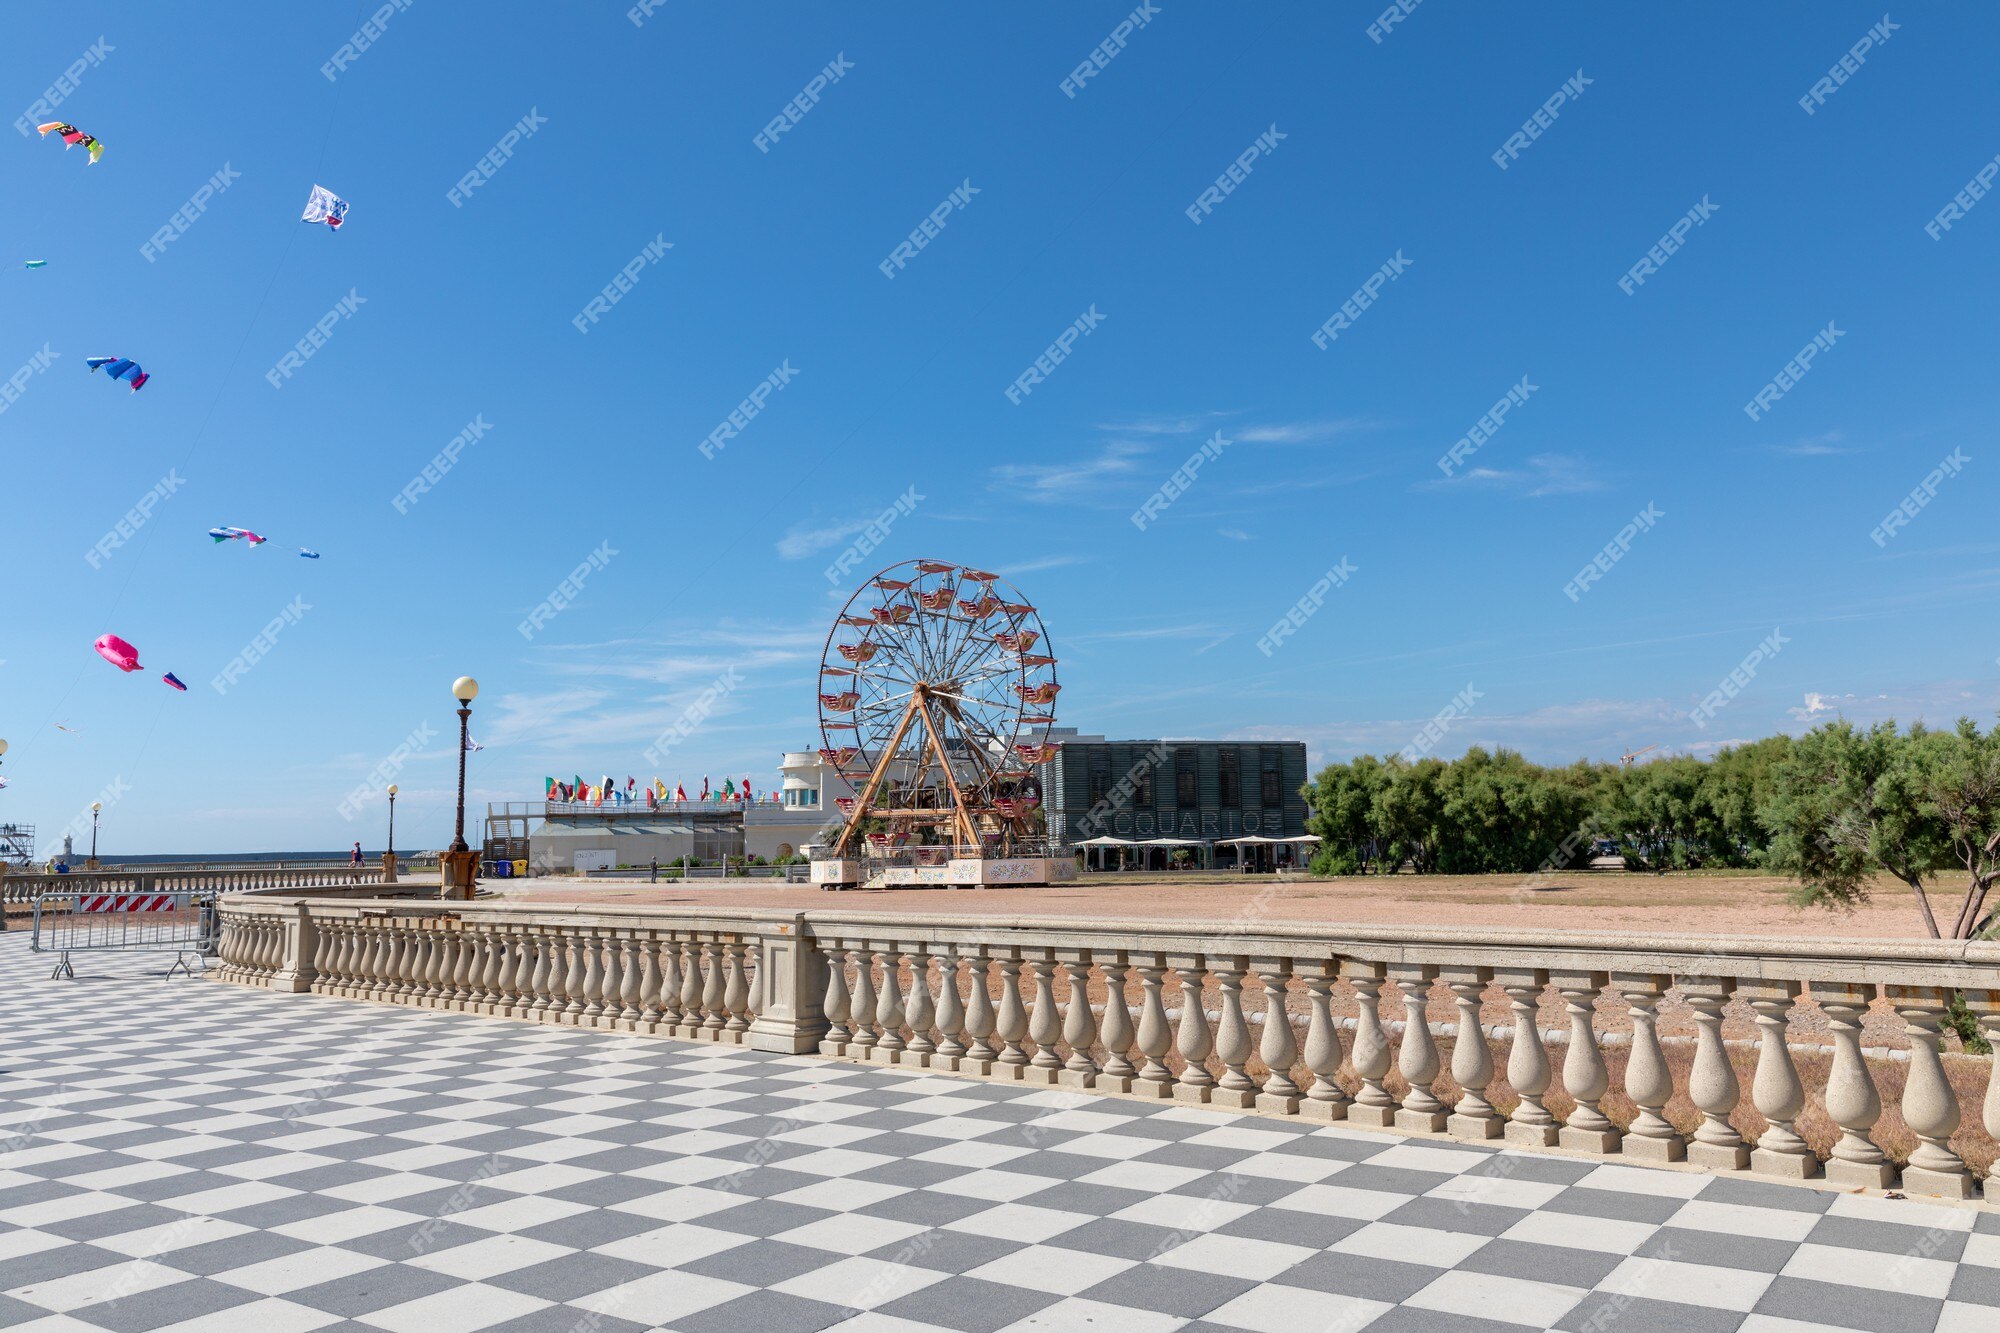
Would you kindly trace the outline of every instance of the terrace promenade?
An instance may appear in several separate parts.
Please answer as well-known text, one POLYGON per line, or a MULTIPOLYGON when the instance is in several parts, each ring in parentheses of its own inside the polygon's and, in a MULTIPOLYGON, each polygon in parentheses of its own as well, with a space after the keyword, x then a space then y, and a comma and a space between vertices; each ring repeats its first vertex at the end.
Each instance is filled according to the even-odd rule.
MULTIPOLYGON (((51 982, 19 932, 0 939, 0 1016, 9 1034, 0 1103, 0 1325, 70 1330, 379 1328, 395 1331, 924 1329, 1617 1330, 1987 1330, 2000 1320, 2000 1213, 1980 1204, 1808 1185, 1771 1170, 1653 1166, 1628 1135, 1620 1154, 1384 1127, 1367 1096, 1346 1099, 1342 1117, 1260 1102, 1286 1053, 1260 1064, 1239 1054, 1228 955, 1184 952, 1170 966, 1223 981, 1214 1041, 1221 1078, 1200 1079, 1209 1049, 1172 1053, 1169 1096, 1140 1098, 1117 1062, 1132 1040, 1103 1002, 1088 1033, 1028 966, 1032 1018, 1003 976, 994 1013, 964 994, 960 971, 873 973, 866 959, 979 957, 1004 926, 907 930, 816 921, 779 913, 721 919, 643 911, 232 898, 218 980, 157 980, 158 961, 90 958, 77 982, 51 982), (831 1006, 784 984, 802 961, 849 955, 820 972, 831 1006), (815 1051, 759 1050, 804 1025, 824 1030, 815 1051), (1259 1097, 1236 1099, 1232 1075, 1246 1069, 1264 1079, 1259 1097), (858 968, 845 938, 873 931, 858 968), (1005 1047, 980 1074, 983 1037, 1005 1047)), ((1058 959, 1116 969, 1171 941, 1163 923, 1116 956, 1078 932, 1038 937, 1058 959)), ((1412 1080, 1384 1083, 1361 1042, 1353 1061, 1413 1110, 1412 1080)), ((1495 935, 1483 953, 1504 970, 1516 946, 1495 935)), ((1287 966, 1305 974, 1315 947, 1294 938, 1287 966)), ((1355 964, 1375 945, 1344 937, 1334 948, 1355 964)), ((1156 1048, 1145 1001, 1134 1055, 1156 1048)), ((1329 1060, 1306 1015, 1308 1067, 1329 1060)))

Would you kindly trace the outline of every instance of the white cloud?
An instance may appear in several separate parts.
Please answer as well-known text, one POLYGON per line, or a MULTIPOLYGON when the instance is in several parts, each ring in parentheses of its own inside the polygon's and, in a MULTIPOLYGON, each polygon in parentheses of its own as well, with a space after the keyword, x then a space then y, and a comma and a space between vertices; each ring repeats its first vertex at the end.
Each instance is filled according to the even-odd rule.
POLYGON ((1216 530, 1220 536, 1231 540, 1245 542, 1253 540, 1252 535, 1244 530, 1233 528, 1220 528, 1216 530))
POLYGON ((1528 458, 1524 467, 1516 469, 1473 467, 1451 478, 1424 483, 1428 487, 1470 487, 1509 491, 1535 498, 1553 495, 1581 493, 1604 489, 1605 483, 1592 472, 1587 462, 1580 455, 1545 453, 1528 458))
POLYGON ((1138 471, 1137 459, 1148 452, 1147 447, 1127 441, 1115 440, 1107 442, 1096 456, 1049 463, 1009 463, 991 469, 995 481, 1023 498, 1036 501, 1094 503, 1102 500, 1102 485, 1132 476, 1138 471))

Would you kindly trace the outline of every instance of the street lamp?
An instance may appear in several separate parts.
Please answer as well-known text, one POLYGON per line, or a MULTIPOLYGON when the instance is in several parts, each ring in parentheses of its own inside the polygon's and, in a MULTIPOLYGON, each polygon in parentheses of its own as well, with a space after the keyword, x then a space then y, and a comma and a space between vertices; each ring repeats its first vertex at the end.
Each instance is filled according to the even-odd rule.
POLYGON ((91 806, 92 818, 92 838, 89 865, 93 870, 97 867, 97 840, 99 816, 102 808, 102 803, 94 801, 91 806))
POLYGON ((478 683, 471 676, 457 678, 452 685, 452 694, 460 703, 458 714, 461 726, 455 836, 450 848, 452 852, 462 854, 470 851, 464 839, 465 791, 465 772, 470 706, 478 691, 478 683))
POLYGON ((389 804, 389 816, 387 850, 389 856, 393 858, 393 814, 395 799, 398 792, 398 785, 391 783, 387 789, 387 793, 389 804))

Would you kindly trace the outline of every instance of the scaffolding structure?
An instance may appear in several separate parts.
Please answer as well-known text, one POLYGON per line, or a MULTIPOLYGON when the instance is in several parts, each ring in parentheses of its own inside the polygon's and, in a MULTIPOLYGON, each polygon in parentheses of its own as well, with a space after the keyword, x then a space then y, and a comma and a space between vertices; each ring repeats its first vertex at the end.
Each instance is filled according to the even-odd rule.
POLYGON ((0 860, 10 864, 25 866, 32 864, 35 858, 36 844, 36 829, 34 825, 9 822, 0 824, 0 860))

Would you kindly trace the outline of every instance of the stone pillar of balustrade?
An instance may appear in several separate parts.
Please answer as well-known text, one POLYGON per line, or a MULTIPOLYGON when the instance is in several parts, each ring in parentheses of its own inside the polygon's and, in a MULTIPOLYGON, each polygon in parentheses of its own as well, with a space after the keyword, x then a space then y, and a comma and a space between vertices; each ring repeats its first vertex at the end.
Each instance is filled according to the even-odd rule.
POLYGON ((1290 1072, 1298 1058, 1298 1047, 1288 1008, 1291 968, 1289 958, 1260 957, 1251 960, 1251 969, 1257 974, 1263 989, 1263 1022, 1258 1054, 1267 1071, 1267 1077, 1255 1100, 1256 1108, 1261 1112, 1290 1115, 1297 1112, 1304 1095, 1290 1072))
POLYGON ((1398 1106, 1383 1084, 1392 1064, 1386 1033, 1381 1022, 1379 1010, 1381 989, 1388 975, 1385 964, 1344 957, 1340 964, 1341 975, 1347 980, 1357 996, 1357 1014, 1355 1034, 1349 1050, 1349 1061, 1362 1087, 1348 1107, 1346 1118, 1354 1124, 1380 1128, 1393 1127, 1398 1106))
POLYGON ((750 1025, 750 986, 746 966, 746 954, 750 947, 738 939, 725 944, 726 962, 723 1003, 727 1016, 720 1038, 733 1044, 743 1044, 750 1025))
POLYGON ((1688 1162, 1712 1170, 1741 1170, 1749 1165, 1750 1150, 1729 1119, 1740 1099, 1740 1085, 1721 1035, 1722 1013, 1736 985, 1734 978, 1711 976, 1682 976, 1677 980, 1697 1024, 1697 1044, 1688 1087, 1689 1098, 1705 1117, 1687 1148, 1688 1162))
POLYGON ((1455 1137, 1479 1141, 1501 1138, 1506 1124, 1486 1095, 1496 1069, 1481 1021, 1483 998, 1493 976, 1490 967, 1445 967, 1441 974, 1455 997, 1458 1019, 1451 1061, 1452 1078, 1464 1091, 1446 1122, 1446 1129, 1455 1137))
POLYGON ((1820 1161, 1795 1129, 1795 1121, 1805 1105, 1805 1091, 1788 1046, 1788 1015, 1802 987, 1797 981, 1749 981, 1741 992, 1755 1013, 1760 1032, 1759 1057, 1752 1083, 1752 1102, 1768 1123, 1751 1155, 1752 1170, 1797 1180, 1820 1175, 1820 1161))
MULTIPOLYGON (((1968 990, 1965 994, 1966 1003, 1980 1024, 1984 1036, 1994 1053, 1988 1061, 1988 1081, 1982 1103, 1981 1122, 1991 1138, 2000 1141, 2000 991, 1968 990)), ((1988 1203, 2000 1203, 2000 1181, 1990 1169, 1983 1187, 1983 1196, 1988 1203)), ((1829 1178, 1833 1174, 1829 1165, 1829 1178)))
POLYGON ((1248 969, 1247 958, 1226 955, 1208 959, 1210 968, 1216 978, 1219 996, 1219 1016, 1214 1035, 1214 1054, 1224 1071, 1209 1093, 1209 1104, 1248 1109, 1255 1105, 1259 1090, 1257 1084, 1248 1075, 1246 1065, 1254 1051, 1242 1005, 1242 983, 1248 969))
POLYGON ((1106 999, 1099 1037, 1106 1055, 1096 1074, 1093 1086, 1101 1091, 1124 1093, 1131 1091, 1139 1071, 1129 1058, 1137 1036, 1127 994, 1129 967, 1125 954, 1101 951, 1095 955, 1105 985, 1106 999))
POLYGON ((930 950, 926 944, 919 942, 910 946, 911 984, 904 1005, 904 1019, 911 1032, 900 1063, 922 1068, 931 1067, 937 1050, 932 1034, 936 1020, 936 1002, 930 987, 930 950))
POLYGON ((312 962, 317 942, 313 920, 306 905, 296 904, 287 909, 282 922, 283 936, 283 954, 279 969, 268 979, 271 988, 292 993, 311 991, 314 973, 312 962))
POLYGON ((1430 965, 1396 964, 1388 970, 1403 998, 1405 1009, 1404 1031, 1398 1055, 1398 1069, 1410 1088, 1394 1119, 1395 1127, 1406 1132, 1438 1133, 1445 1129, 1448 1118, 1447 1109, 1431 1088, 1442 1070, 1440 1054, 1428 1023, 1428 998, 1439 968, 1430 965))
POLYGON ((1172 1045, 1173 1032, 1165 1011, 1163 988, 1166 971, 1165 958, 1156 955, 1141 955, 1134 965, 1142 980, 1141 1018, 1138 1025, 1135 1044, 1144 1061, 1130 1090, 1136 1095, 1160 1099, 1173 1097, 1174 1079, 1163 1058, 1172 1045))
POLYGON ((800 913, 789 921, 759 922, 755 928, 758 957, 757 1008, 744 1035, 744 1043, 755 1050, 797 1055, 819 1048, 830 1027, 823 1004, 828 991, 828 961, 815 941, 805 935, 805 917, 800 913))
POLYGON ((1904 1021, 1911 1059, 1901 1105, 1903 1119, 1919 1142, 1901 1173, 1904 1192, 1963 1199, 1971 1196, 1974 1184, 1964 1162, 1948 1144, 1960 1124, 1961 1114, 1955 1091, 1944 1073, 1939 1054, 1941 1042, 1940 1026, 1948 1006, 1950 993, 1942 988, 1893 986, 1884 988, 1889 1002, 1904 1021))
POLYGON ((703 1021, 701 1036, 709 1040, 721 1040, 728 1021, 724 1000, 726 989, 726 960, 724 946, 720 940, 703 941, 702 949, 704 970, 702 1000, 706 1015, 703 1021))
POLYGON ((864 941, 852 941, 844 949, 844 956, 854 969, 848 1012, 850 1031, 846 1044, 847 1058, 866 1060, 876 1043, 875 1021, 877 998, 872 972, 873 964, 871 951, 864 941))
POLYGON ((1089 1003, 1088 986, 1091 965, 1088 953, 1062 960, 1059 965, 1066 976, 1068 997, 1064 1008, 1061 1036, 1070 1053, 1058 1075, 1058 1082, 1064 1086, 1087 1090, 1098 1085, 1099 1069, 1090 1052, 1097 1041, 1098 1025, 1089 1003))
POLYGON ((1175 1099, 1197 1104, 1206 1103, 1217 1081, 1205 1063, 1213 1049, 1213 1037, 1206 1013, 1203 995, 1205 960, 1199 955, 1181 955, 1168 958, 1181 987, 1180 1015, 1175 1045, 1185 1065, 1173 1088, 1175 1099))
POLYGON ((991 994, 991 956, 983 946, 973 945, 967 949, 967 999, 963 1029, 966 1040, 966 1052, 958 1060, 958 1071, 990 1077, 997 1061, 997 1049, 992 1043, 996 1031, 997 1019, 991 994))
POLYGON ((872 1061, 887 1064, 898 1064, 906 1048, 906 1043, 901 1031, 904 1023, 903 1001, 900 977, 902 953, 900 946, 892 942, 882 945, 876 955, 882 966, 882 977, 876 1006, 877 1041, 868 1056, 872 1061))
POLYGON ((1571 1025, 1563 1069, 1564 1089, 1576 1103, 1558 1135, 1558 1145, 1568 1150, 1604 1154, 1618 1151, 1622 1135, 1597 1104, 1609 1090, 1609 1074, 1596 1027, 1595 1001, 1610 980, 1604 972, 1551 972, 1551 980, 1563 997, 1571 1025))
POLYGON ((1301 960, 1296 962, 1297 973, 1308 992, 1309 1014, 1303 1061, 1315 1079, 1298 1110, 1307 1118, 1329 1122, 1346 1119, 1352 1098, 1335 1079, 1344 1058, 1337 1023, 1332 1012, 1331 993, 1337 974, 1337 964, 1330 960, 1301 960))
POLYGON ((1055 999, 1053 980, 1055 965, 1047 951, 1023 962, 1023 970, 1031 977, 1034 999, 1029 1018, 1028 1037, 1036 1045, 1034 1055, 1021 1072, 1025 1082, 1054 1085, 1064 1065, 1056 1046, 1062 1034, 1062 1017, 1055 999))
POLYGON ((1542 1101, 1553 1076, 1539 1022, 1539 1002, 1550 980, 1547 970, 1495 968, 1495 979, 1508 997, 1513 1021, 1513 1035, 1506 1068, 1508 1082, 1519 1098, 1506 1123, 1504 1138, 1508 1144, 1530 1147, 1552 1147, 1558 1143, 1560 1127, 1542 1101))
POLYGON ((1621 1146, 1625 1156, 1649 1162, 1678 1162, 1686 1157, 1686 1139, 1664 1115, 1664 1107, 1674 1094, 1672 1077, 1657 1031, 1657 1006, 1671 983, 1670 978, 1656 973, 1612 973, 1612 981, 1626 1001, 1632 1024, 1631 1042, 1624 1078, 1624 1090, 1637 1109, 1621 1146))
POLYGON ((1021 1044, 1029 1029, 1028 1015, 1020 993, 1020 965, 1017 951, 1010 949, 994 949, 1001 986, 1001 999, 996 1011, 994 1033, 1001 1045, 991 1073, 992 1078, 1021 1081, 1029 1064, 1029 1056, 1021 1044))
POLYGON ((938 958, 939 986, 935 1003, 934 1022, 938 1037, 935 1049, 929 1058, 929 1067, 954 1072, 960 1071, 961 1062, 968 1053, 965 1037, 966 1012, 961 992, 961 960, 963 953, 960 946, 948 944, 938 958))

